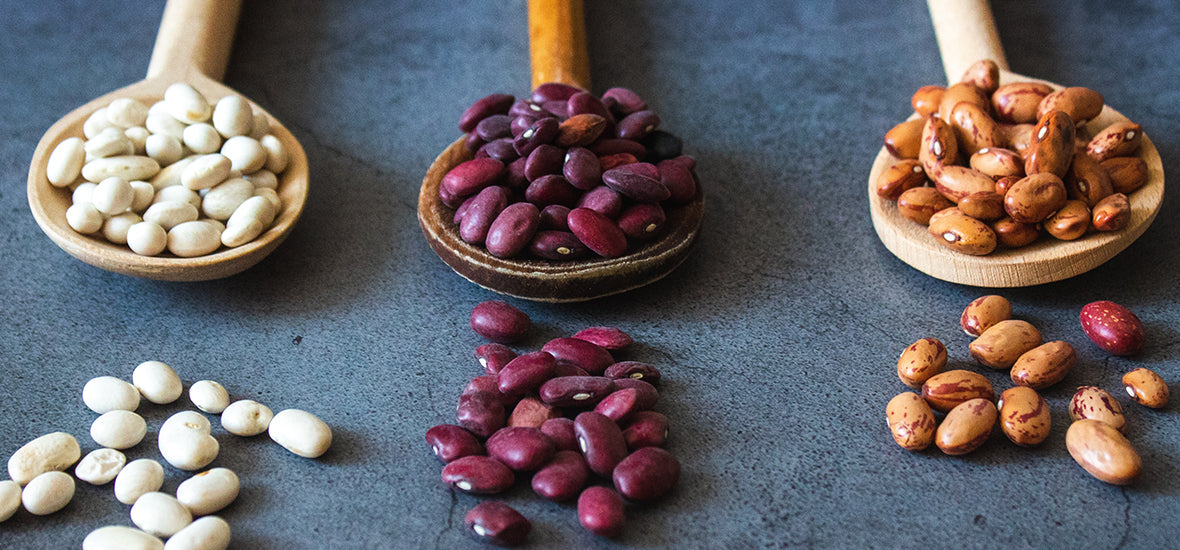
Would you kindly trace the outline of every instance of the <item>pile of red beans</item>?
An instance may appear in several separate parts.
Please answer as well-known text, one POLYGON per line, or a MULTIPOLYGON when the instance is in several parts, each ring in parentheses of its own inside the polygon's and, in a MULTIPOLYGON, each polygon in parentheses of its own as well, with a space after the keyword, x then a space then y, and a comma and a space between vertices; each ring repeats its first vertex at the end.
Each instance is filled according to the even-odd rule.
MULTIPOLYGON (((471 328, 492 342, 478 347, 474 354, 486 373, 470 380, 459 398, 455 424, 441 424, 426 431, 425 439, 444 464, 442 480, 454 489, 477 495, 499 494, 511 488, 518 477, 531 475, 531 487, 538 496, 557 502, 576 499, 579 523, 597 535, 612 537, 622 534, 626 502, 650 502, 672 491, 680 478, 679 460, 662 448, 668 436, 668 419, 652 409, 657 400, 660 372, 652 365, 635 361, 615 361, 612 354, 631 346, 633 338, 615 327, 593 327, 547 342, 540 351, 519 355, 505 344, 521 340, 532 327, 528 316, 505 302, 491 301, 476 305, 471 316, 471 328)), ((468 530, 480 540, 502 545, 521 545, 531 529, 530 521, 503 502, 485 501, 469 511, 464 520, 468 530)))
POLYGON ((452 168, 441 181, 439 195, 446 206, 456 209, 453 220, 463 241, 485 247, 490 254, 503 259, 531 257, 549 260, 576 260, 594 257, 613 258, 625 255, 630 248, 661 235, 667 221, 665 209, 692 202, 698 190, 694 159, 681 155, 681 140, 659 129, 660 119, 634 91, 612 87, 600 98, 573 86, 549 82, 537 87, 527 99, 496 93, 480 99, 463 113, 458 127, 467 134, 466 147, 475 157, 452 168))

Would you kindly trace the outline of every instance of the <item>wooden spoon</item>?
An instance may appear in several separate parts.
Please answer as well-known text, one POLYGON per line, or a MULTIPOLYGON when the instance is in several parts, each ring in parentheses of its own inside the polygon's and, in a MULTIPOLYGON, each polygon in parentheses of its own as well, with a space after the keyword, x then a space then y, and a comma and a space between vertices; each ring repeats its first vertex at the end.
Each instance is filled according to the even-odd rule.
MULTIPOLYGON (((1032 245, 1017 249, 998 249, 988 256, 971 256, 954 252, 938 244, 925 227, 901 217, 894 202, 877 197, 874 185, 880 174, 897 161, 883 147, 873 165, 868 184, 870 210, 874 226, 885 247, 903 261, 921 271, 942 280, 982 287, 1023 287, 1065 279, 1081 274, 1102 264, 1127 247, 1147 229, 1161 208, 1164 186, 1164 177, 1161 159, 1157 150, 1145 133, 1137 155, 1148 164, 1148 182, 1129 196, 1132 212, 1128 226, 1120 231, 1088 234, 1074 241, 1060 241, 1044 236, 1032 245)), ((1044 82, 1056 88, 1061 86, 1010 72, 997 34, 993 17, 986 0, 928 0, 948 82, 957 82, 970 65, 980 59, 993 59, 1001 69, 1001 83, 1024 81, 1044 82)), ((1095 131, 1127 118, 1108 106, 1088 126, 1095 131)))
POLYGON ((65 212, 72 203, 69 190, 52 187, 46 176, 47 160, 54 147, 65 138, 82 135, 82 125, 92 113, 118 98, 133 98, 149 105, 163 98, 164 90, 173 83, 186 82, 205 95, 211 104, 228 95, 242 95, 218 82, 225 74, 242 0, 169 0, 165 8, 146 79, 99 97, 74 110, 53 124, 41 139, 32 158, 27 186, 30 207, 39 226, 59 247, 84 262, 110 271, 146 278, 176 281, 195 281, 222 278, 238 273, 254 265, 272 251, 286 238, 303 210, 308 190, 308 168, 306 153, 289 130, 263 109, 252 104, 253 110, 268 115, 271 133, 285 145, 289 155, 288 167, 279 177, 278 193, 283 203, 282 209, 269 229, 250 243, 199 257, 181 258, 167 254, 151 257, 138 255, 125 246, 108 242, 100 236, 88 236, 77 233, 67 224, 65 212))
MULTIPOLYGON (((453 220, 454 210, 442 204, 439 194, 440 181, 451 168, 472 158, 461 137, 441 153, 428 170, 421 188, 418 207, 419 223, 430 246, 456 273, 481 286, 500 293, 531 300, 549 302, 571 302, 588 300, 622 292, 646 285, 667 275, 687 258, 701 223, 704 199, 699 186, 694 200, 689 205, 667 208, 667 234, 632 250, 624 257, 564 262, 497 258, 483 248, 463 241, 453 220)), ((529 31, 533 86, 555 81, 590 90, 589 70, 581 0, 529 0, 529 31)))

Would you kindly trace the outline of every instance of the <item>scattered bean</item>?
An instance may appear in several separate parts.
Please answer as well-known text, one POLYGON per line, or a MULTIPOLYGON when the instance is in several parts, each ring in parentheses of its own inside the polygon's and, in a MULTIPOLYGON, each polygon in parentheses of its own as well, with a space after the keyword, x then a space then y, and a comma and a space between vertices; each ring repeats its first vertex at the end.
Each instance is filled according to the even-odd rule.
POLYGON ((665 415, 654 411, 639 411, 631 416, 627 425, 622 433, 628 449, 634 451, 642 447, 655 446, 663 446, 667 440, 669 433, 669 422, 665 415))
POLYGON ((76 477, 93 485, 102 485, 112 481, 126 464, 126 456, 117 450, 106 448, 92 451, 82 458, 75 470, 76 477))
POLYGON ((633 501, 649 501, 664 496, 673 489, 679 480, 681 469, 679 462, 672 454, 662 448, 650 446, 638 449, 619 462, 612 472, 612 478, 615 488, 624 496, 633 501))
POLYGON ((196 520, 170 537, 164 546, 164 550, 224 550, 228 547, 231 540, 231 532, 229 524, 224 520, 215 516, 208 516, 196 520))
POLYGON ((206 380, 201 380, 193 384, 190 388, 189 393, 189 397, 193 404, 199 409, 204 412, 214 414, 220 414, 227 408, 230 403, 228 393, 224 387, 216 381, 206 380))
POLYGON ((1141 459, 1128 440, 1115 428, 1105 422, 1089 419, 1082 419, 1072 423, 1066 434, 1066 445, 1071 455, 1086 471, 1099 480, 1116 485, 1127 485, 1133 482, 1140 474, 1142 467, 1141 459))
POLYGON ((1019 357, 1042 343, 1042 338, 1040 332, 1028 322, 1021 320, 1005 320, 997 323, 982 333, 969 347, 971 355, 979 362, 986 366, 997 369, 1010 369, 1019 357))
POLYGON ((922 397, 936 410, 948 412, 956 406, 971 399, 982 398, 990 400, 995 398, 994 391, 990 382, 980 374, 964 370, 951 370, 932 376, 922 385, 922 397))
POLYGON ((476 536, 479 540, 501 546, 518 546, 524 543, 531 529, 531 524, 525 517, 515 510, 502 502, 494 501, 485 501, 477 505, 466 514, 464 520, 468 530, 476 536))
POLYGON ((109 376, 103 376, 92 379, 86 383, 83 389, 83 401, 92 411, 101 414, 114 410, 122 410, 133 411, 137 409, 140 402, 140 394, 137 388, 131 384, 117 378, 109 376))
POLYGON ((146 421, 139 415, 134 412, 123 410, 113 410, 99 416, 92 424, 90 431, 92 439, 99 445, 113 449, 126 449, 138 445, 146 434, 146 421))
POLYGON ((997 295, 988 295, 973 300, 964 310, 960 318, 960 325, 964 332, 971 336, 979 336, 996 324, 1011 318, 1012 310, 1011 303, 1006 299, 997 295))
POLYGON ((580 414, 575 418, 574 425, 579 447, 586 459, 590 469, 601 476, 608 476, 614 468, 627 454, 626 442, 618 425, 607 417, 597 412, 585 412, 580 414))
POLYGON ((125 504, 134 504, 142 495, 159 490, 163 483, 164 473, 162 466, 155 460, 145 458, 134 460, 122 468, 115 478, 114 491, 116 499, 125 504))
POLYGON ((328 450, 332 440, 332 432, 328 425, 312 414, 298 409, 287 409, 275 414, 268 427, 268 433, 271 439, 293 453, 303 457, 314 458, 321 456, 328 450))
POLYGON ((1038 390, 1047 388, 1059 382, 1069 373, 1076 361, 1076 352, 1071 345, 1063 341, 1053 341, 1041 345, 1028 351, 1021 355, 1013 366, 1011 372, 1011 378, 1014 384, 1025 386, 1038 390))
POLYGON ((449 463, 442 470, 442 480, 454 488, 472 494, 493 494, 503 492, 512 486, 515 478, 511 469, 502 463, 490 457, 473 455, 460 458, 449 463))
POLYGON ((935 441, 940 450, 949 455, 960 455, 972 452, 985 442, 990 435, 998 417, 997 409, 990 399, 976 398, 964 402, 958 405, 949 412, 937 429, 935 436, 935 441))
POLYGON ((886 415, 889 428, 895 442, 904 449, 912 451, 920 451, 930 446, 934 441, 936 425, 936 420, 929 404, 919 395, 909 392, 904 392, 891 399, 886 408, 886 415))
POLYGON ((586 487, 590 472, 588 465, 582 455, 574 450, 562 450, 557 452, 547 464, 533 475, 531 482, 531 486, 536 494, 552 501, 563 501, 573 499, 586 487))
POLYGON ((1097 420, 1108 424, 1120 432, 1124 430, 1126 420, 1120 404, 1111 394, 1100 388, 1093 386, 1081 386, 1070 400, 1069 411, 1071 420, 1076 421, 1084 419, 1097 420))
POLYGON ((21 501, 24 507, 29 513, 40 516, 51 514, 60 510, 68 504, 74 495, 75 491, 75 483, 72 476, 60 471, 49 471, 40 474, 27 483, 21 494, 21 501))
POLYGON ((11 517, 21 507, 21 487, 16 481, 10 480, 0 481, 0 524, 11 517))
POLYGON ((76 439, 72 435, 62 432, 54 432, 37 438, 24 445, 11 456, 8 462, 8 472, 11 479, 22 485, 28 484, 32 479, 45 472, 64 470, 78 461, 81 456, 81 451, 76 439))
POLYGON ((531 323, 527 314, 503 301, 487 301, 477 305, 472 311, 470 321, 472 329, 478 334, 494 342, 505 344, 519 340, 525 336, 531 327, 531 323))
POLYGON ((1035 390, 1029 387, 1019 386, 1004 391, 1000 396, 998 407, 1001 430, 1012 442, 1020 446, 1035 446, 1047 439, 1050 433, 1051 423, 1051 416, 1048 404, 1035 390))
POLYGON ((194 516, 202 516, 210 514, 225 508, 237 498, 239 491, 239 478, 233 471, 226 468, 214 468, 195 475, 179 484, 176 490, 176 497, 180 504, 184 505, 194 516))
POLYGON ((1125 374, 1122 378, 1122 382, 1127 393, 1135 402, 1148 407, 1158 409, 1163 407, 1167 404, 1170 394, 1168 385, 1158 373, 1146 368, 1137 368, 1125 374))
POLYGON ((85 538, 82 544, 83 550, 164 550, 165 545, 159 538, 138 529, 124 526, 105 526, 90 532, 85 538))
POLYGON ((137 366, 133 372, 132 379, 133 383, 144 397, 156 404, 166 404, 174 402, 183 392, 183 387, 179 377, 171 367, 159 361, 146 361, 137 366))
POLYGON ((165 538, 170 537, 192 523, 192 513, 174 497, 163 492, 149 492, 140 496, 132 506, 130 513, 131 520, 137 527, 150 534, 165 538))
POLYGON ((1095 301, 1083 307, 1079 317, 1083 330, 1090 339, 1101 348, 1115 355, 1125 356, 1137 353, 1142 347, 1145 341, 1143 325, 1136 315, 1127 308, 1110 301, 1095 301))
POLYGON ((925 381, 932 376, 941 372, 945 369, 947 358, 946 348, 939 340, 932 338, 924 338, 907 347, 901 354, 897 363, 897 373, 902 382, 911 387, 920 388, 925 381))
POLYGON ((599 486, 591 486, 582 491, 577 504, 579 522, 583 527, 597 535, 607 537, 615 537, 621 534, 625 523, 624 503, 620 495, 612 489, 599 486))
POLYGON ((221 412, 221 426, 233 435, 248 437, 260 434, 267 430, 274 416, 269 408, 255 401, 249 400, 240 400, 232 403, 221 412))

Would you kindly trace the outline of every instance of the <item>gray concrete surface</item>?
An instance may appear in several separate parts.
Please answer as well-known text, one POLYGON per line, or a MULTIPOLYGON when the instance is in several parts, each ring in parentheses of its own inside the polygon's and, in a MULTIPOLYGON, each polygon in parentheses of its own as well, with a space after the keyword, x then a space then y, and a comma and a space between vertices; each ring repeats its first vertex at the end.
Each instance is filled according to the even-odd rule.
MULTIPOLYGON (((1128 435, 1144 458, 1144 476, 1129 488, 1107 486, 1084 474, 1064 449, 1065 406, 1074 386, 1089 382, 1116 390, 1123 372, 1144 365, 1179 383, 1177 195, 1168 191, 1160 218, 1138 242, 1104 266, 1069 281, 1001 292, 1048 337, 1072 342, 1080 363, 1064 382, 1047 392, 1056 429, 1039 449, 1018 449, 997 433, 979 452, 959 458, 903 451, 891 441, 882 413, 887 400, 904 389, 894 374, 895 357, 906 344, 929 335, 946 341, 953 364, 973 369, 956 322, 963 305, 987 291, 933 280, 891 257, 873 234, 864 193, 868 171, 884 131, 907 115, 911 92, 944 76, 923 2, 700 2, 667 0, 590 2, 586 14, 596 92, 621 84, 642 93, 697 159, 708 197, 705 227, 693 256, 671 276, 647 288, 590 303, 557 306, 514 301, 538 326, 522 350, 591 325, 618 325, 643 343, 630 357, 653 362, 666 374, 659 408, 674 422, 670 448, 683 462, 683 478, 674 494, 653 505, 629 509, 626 533, 617 540, 598 539, 578 527, 573 506, 542 502, 522 483, 505 498, 533 520, 532 548, 1174 547, 1180 508, 1180 422, 1175 404, 1156 412, 1127 403, 1128 435), (1082 304, 1108 298, 1136 310, 1148 328, 1147 348, 1134 359, 1110 358, 1086 340, 1075 319, 1082 304)), ((140 361, 157 358, 174 366, 185 380, 219 379, 234 396, 315 412, 335 428, 336 443, 320 461, 297 458, 262 438, 240 439, 215 430, 223 449, 217 464, 240 472, 242 495, 225 513, 238 548, 470 548, 479 545, 463 534, 462 517, 479 499, 447 491, 422 436, 427 427, 450 420, 461 385, 479 371, 470 351, 482 342, 466 325, 471 306, 497 296, 454 275, 427 247, 414 220, 418 185, 434 156, 459 135, 454 122, 467 104, 493 91, 524 94, 529 82, 524 2, 347 1, 246 2, 226 82, 280 117, 307 148, 312 172, 310 203, 292 237, 257 268, 226 280, 191 284, 161 283, 108 273, 71 259, 40 232, 28 210, 24 191, 29 157, 50 123, 91 97, 138 80, 146 69, 162 4, 112 0, 27 3, 4 0, 0 28, 0 328, 0 457, 40 434, 65 429, 93 450, 80 389, 89 378, 106 374, 127 377, 140 361)), ((1142 123, 1158 147, 1170 180, 1180 173, 1180 11, 1174 2, 1037 2, 995 2, 1002 38, 1015 72, 1097 89, 1124 114, 1142 123)), ((0 548, 77 548, 87 532, 102 525, 131 523, 109 487, 81 486, 65 511, 41 519, 22 511, 0 526, 0 548)), ((179 405, 141 407, 154 432, 179 405)), ((128 452, 131 458, 157 455, 147 441, 128 452)), ((185 477, 168 467, 166 491, 185 477)), ((1008 387, 1004 373, 985 372, 1000 388, 1008 387)))

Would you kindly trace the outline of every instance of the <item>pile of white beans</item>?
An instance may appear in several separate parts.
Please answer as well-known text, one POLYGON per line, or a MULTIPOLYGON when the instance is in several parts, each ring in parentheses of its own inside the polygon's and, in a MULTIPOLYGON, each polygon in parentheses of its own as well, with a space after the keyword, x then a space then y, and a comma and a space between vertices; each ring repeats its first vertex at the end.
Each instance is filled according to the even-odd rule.
MULTIPOLYGON (((142 398, 159 405, 174 403, 184 392, 182 380, 168 364, 149 360, 134 368, 130 383, 114 376, 101 376, 88 381, 81 392, 84 404, 99 415, 90 428, 91 437, 100 447, 81 458, 81 448, 73 435, 57 431, 32 440, 14 453, 8 461, 9 481, 0 481, 0 523, 8 519, 22 506, 33 515, 48 515, 63 509, 73 498, 76 482, 65 470, 76 463, 75 477, 97 487, 113 481, 115 499, 130 506, 130 520, 137 527, 107 526, 92 531, 82 543, 83 550, 133 549, 196 550, 224 550, 230 543, 230 524, 212 514, 231 504, 239 494, 239 477, 227 468, 216 467, 198 473, 179 483, 175 496, 160 491, 165 478, 165 468, 155 459, 143 458, 129 462, 121 450, 137 446, 147 434, 147 423, 136 411, 142 398)), ((275 414, 265 405, 248 399, 231 402, 228 391, 216 381, 202 380, 189 386, 189 399, 202 413, 219 414, 222 427, 231 434, 247 437, 267 432, 271 439, 298 456, 317 458, 327 451, 332 441, 331 429, 314 414, 291 408, 275 414)), ((209 419, 198 411, 186 410, 172 415, 159 428, 157 446, 162 459, 179 470, 196 471, 208 466, 217 458, 220 448, 209 419)))
POLYGON ((120 98, 94 112, 83 124, 84 138, 68 137, 55 146, 47 162, 47 178, 52 186, 72 189, 72 204, 65 213, 69 226, 81 234, 102 234, 109 242, 126 245, 138 255, 153 256, 167 250, 178 258, 208 255, 223 246, 238 247, 255 239, 270 227, 283 205, 277 193, 278 177, 287 167, 289 157, 285 145, 271 133, 268 118, 239 96, 225 96, 212 106, 202 94, 187 83, 169 85, 162 100, 149 107, 134 99, 120 98))

